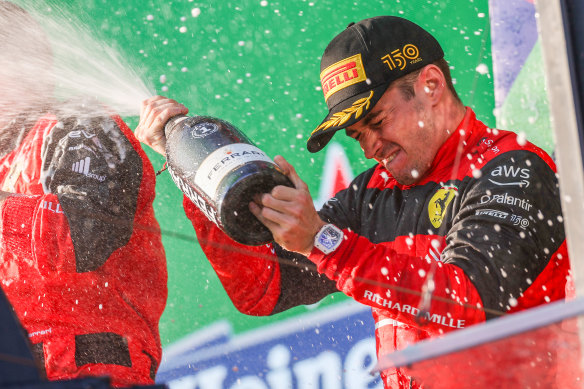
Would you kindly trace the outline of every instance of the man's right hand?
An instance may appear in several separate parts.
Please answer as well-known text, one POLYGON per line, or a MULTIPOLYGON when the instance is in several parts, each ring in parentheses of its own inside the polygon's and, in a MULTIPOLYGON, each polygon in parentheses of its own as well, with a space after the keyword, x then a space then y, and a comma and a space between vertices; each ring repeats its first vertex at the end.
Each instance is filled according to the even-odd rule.
POLYGON ((271 231, 275 241, 286 250, 297 252, 306 256, 310 254, 314 245, 314 239, 319 230, 326 224, 319 216, 314 206, 314 202, 311 196, 307 185, 301 180, 293 166, 281 156, 275 156, 274 160, 282 170, 284 174, 288 176, 294 185, 294 188, 283 186, 276 186, 270 193, 262 194, 257 202, 250 202, 249 207, 251 212, 271 231))
POLYGON ((163 96, 154 96, 142 102, 140 120, 138 125, 135 130, 135 135, 138 140, 149 146, 155 151, 166 157, 166 153, 165 149, 166 143, 166 138, 164 132, 164 127, 170 118, 182 114, 188 114, 188 108, 174 100, 163 96))

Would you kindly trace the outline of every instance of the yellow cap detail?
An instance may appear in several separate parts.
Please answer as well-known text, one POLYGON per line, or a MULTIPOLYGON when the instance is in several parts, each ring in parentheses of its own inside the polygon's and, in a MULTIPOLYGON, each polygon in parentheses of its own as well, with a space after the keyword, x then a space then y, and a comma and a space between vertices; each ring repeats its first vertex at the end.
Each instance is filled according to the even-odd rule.
POLYGON ((337 62, 323 70, 320 75, 321 84, 325 99, 326 102, 330 96, 339 91, 353 84, 364 81, 367 79, 362 61, 361 54, 357 54, 355 55, 337 62))
POLYGON ((347 122, 350 118, 353 113, 356 119, 360 117, 364 111, 369 108, 371 99, 374 93, 375 92, 371 91, 369 97, 359 99, 353 102, 352 106, 348 108, 338 112, 332 115, 328 120, 324 122, 313 131, 311 135, 320 130, 325 130, 331 127, 335 126, 339 126, 347 122))
POLYGON ((390 53, 380 58, 389 68, 391 70, 397 69, 402 70, 408 65, 408 60, 410 64, 413 64, 422 61, 422 58, 419 57, 419 49, 415 45, 411 44, 406 44, 402 49, 398 49, 394 50, 390 53))

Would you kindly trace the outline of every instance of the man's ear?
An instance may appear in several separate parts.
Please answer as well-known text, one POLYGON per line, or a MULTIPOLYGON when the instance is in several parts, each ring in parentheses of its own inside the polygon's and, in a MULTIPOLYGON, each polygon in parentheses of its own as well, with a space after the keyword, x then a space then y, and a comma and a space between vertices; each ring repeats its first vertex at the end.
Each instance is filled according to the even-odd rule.
POLYGON ((423 68, 418 78, 418 82, 416 84, 416 94, 428 100, 432 105, 436 105, 440 100, 445 90, 446 86, 445 78, 441 70, 436 65, 430 64, 423 68))

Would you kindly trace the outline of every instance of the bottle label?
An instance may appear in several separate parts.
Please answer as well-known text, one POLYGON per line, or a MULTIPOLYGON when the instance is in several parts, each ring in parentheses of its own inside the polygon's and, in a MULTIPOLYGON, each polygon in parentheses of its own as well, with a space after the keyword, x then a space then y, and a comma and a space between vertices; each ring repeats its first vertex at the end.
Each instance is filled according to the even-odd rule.
POLYGON ((208 218, 211 221, 221 228, 218 217, 216 208, 191 188, 188 183, 183 180, 179 175, 175 173, 171 166, 168 166, 168 170, 173 180, 178 187, 208 218))
POLYGON ((236 143, 219 148, 206 157, 197 170, 195 177, 195 184, 206 194, 211 198, 216 198, 219 185, 223 178, 231 172, 241 166, 249 162, 256 161, 263 161, 273 163, 273 161, 260 149, 250 144, 240 143, 236 143))

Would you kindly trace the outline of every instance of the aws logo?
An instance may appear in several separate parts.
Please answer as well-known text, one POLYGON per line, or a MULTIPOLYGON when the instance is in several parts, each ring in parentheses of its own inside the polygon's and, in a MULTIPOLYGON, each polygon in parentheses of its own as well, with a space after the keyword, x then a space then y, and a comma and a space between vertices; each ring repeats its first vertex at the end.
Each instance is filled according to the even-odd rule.
POLYGON ((507 165, 499 166, 492 171, 490 175, 495 178, 489 178, 489 181, 497 185, 504 186, 518 186, 522 188, 527 188, 530 184, 530 170, 527 168, 523 168, 512 166, 507 165))
POLYGON ((447 207, 457 194, 458 190, 457 186, 451 185, 444 185, 433 195, 429 202, 428 207, 429 219, 431 223, 435 228, 439 228, 441 226, 447 207))

